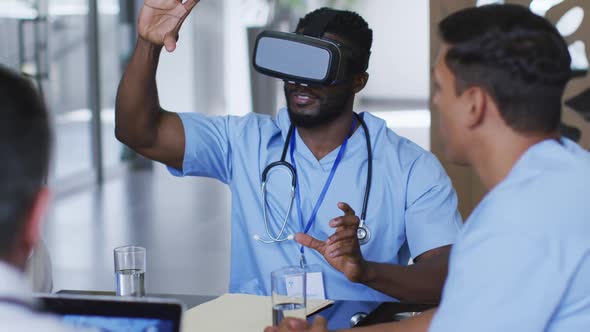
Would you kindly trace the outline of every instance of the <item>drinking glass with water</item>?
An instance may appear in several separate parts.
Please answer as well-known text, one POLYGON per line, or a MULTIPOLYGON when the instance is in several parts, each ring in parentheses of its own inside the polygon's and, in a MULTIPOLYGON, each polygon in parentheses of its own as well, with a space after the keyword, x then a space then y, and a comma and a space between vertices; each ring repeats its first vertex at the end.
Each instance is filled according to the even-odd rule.
POLYGON ((271 272, 271 279, 272 305, 272 311, 273 325, 277 327, 285 317, 293 317, 306 319, 306 274, 305 270, 299 267, 287 267, 271 272))
POLYGON ((146 248, 135 246, 122 246, 114 249, 114 260, 117 288, 115 293, 119 296, 131 296, 140 297, 145 296, 145 278, 146 256, 146 248))

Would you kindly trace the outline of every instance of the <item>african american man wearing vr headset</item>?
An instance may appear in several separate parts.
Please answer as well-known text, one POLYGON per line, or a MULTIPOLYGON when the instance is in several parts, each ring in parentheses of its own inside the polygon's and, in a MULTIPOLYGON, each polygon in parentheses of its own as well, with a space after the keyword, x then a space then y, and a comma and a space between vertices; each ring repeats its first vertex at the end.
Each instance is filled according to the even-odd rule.
MULTIPOLYGON (((295 33, 273 36, 296 48, 298 41, 312 45, 331 44, 330 57, 340 56, 339 62, 332 61, 327 71, 331 74, 321 78, 299 78, 285 71, 257 69, 263 73, 283 79, 287 108, 279 110, 276 117, 254 113, 243 116, 207 116, 197 113, 177 114, 163 110, 159 103, 155 76, 162 47, 171 52, 175 49, 179 28, 198 1, 146 0, 139 18, 139 37, 135 51, 119 86, 116 109, 116 135, 118 139, 146 157, 166 164, 175 176, 202 176, 215 178, 229 185, 233 196, 232 215, 230 292, 270 295, 270 271, 286 266, 299 265, 303 256, 307 264, 322 264, 326 298, 341 300, 385 301, 394 298, 407 301, 434 302, 439 300, 446 275, 450 248, 462 224, 457 208, 456 194, 446 173, 433 155, 390 130, 384 121, 368 113, 354 113, 353 106, 354 96, 363 89, 369 77, 367 71, 373 32, 357 13, 324 8, 313 11, 300 20, 295 33), (269 172, 265 198, 261 193, 263 173, 267 166, 280 160, 292 165, 297 175, 294 203, 290 209, 291 180, 286 172, 269 172), (366 225, 371 239, 362 245, 357 237, 360 209, 366 205, 366 225), (371 185, 368 202, 363 205, 367 182, 371 185), (410 257, 415 263, 408 266, 410 257)), ((297 61, 310 67, 317 65, 316 59, 302 58, 297 61)), ((282 62, 280 47, 273 61, 282 62)))

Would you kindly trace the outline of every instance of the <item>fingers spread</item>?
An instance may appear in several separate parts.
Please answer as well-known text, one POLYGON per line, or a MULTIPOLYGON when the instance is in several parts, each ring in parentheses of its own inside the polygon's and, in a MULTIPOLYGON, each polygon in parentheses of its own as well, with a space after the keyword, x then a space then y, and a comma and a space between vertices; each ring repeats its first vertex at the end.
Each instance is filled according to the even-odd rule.
POLYGON ((339 246, 341 247, 335 249, 329 248, 327 251, 327 255, 332 258, 336 258, 342 256, 351 256, 356 254, 356 251, 351 244, 347 246, 339 246))
POLYGON ((335 233, 331 236, 330 236, 326 242, 328 245, 332 245, 338 242, 346 240, 352 240, 356 239, 357 235, 357 231, 354 229, 346 229, 335 233))

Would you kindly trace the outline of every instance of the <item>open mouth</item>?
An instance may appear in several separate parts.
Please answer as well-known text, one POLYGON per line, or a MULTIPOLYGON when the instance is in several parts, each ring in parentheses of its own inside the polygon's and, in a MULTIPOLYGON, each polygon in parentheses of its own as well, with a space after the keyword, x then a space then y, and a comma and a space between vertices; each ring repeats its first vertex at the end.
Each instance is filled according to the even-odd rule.
POLYGON ((314 104, 318 101, 318 97, 310 93, 297 91, 298 92, 293 92, 290 94, 290 98, 292 103, 298 106, 308 106, 314 104))

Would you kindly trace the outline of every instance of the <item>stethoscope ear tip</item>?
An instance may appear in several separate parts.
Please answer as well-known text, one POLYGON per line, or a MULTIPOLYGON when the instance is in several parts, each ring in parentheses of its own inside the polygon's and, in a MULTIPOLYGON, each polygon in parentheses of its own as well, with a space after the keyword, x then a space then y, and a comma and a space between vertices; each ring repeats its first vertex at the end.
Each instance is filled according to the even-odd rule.
POLYGON ((294 240, 294 235, 290 234, 292 235, 288 235, 287 237, 287 240, 294 240))
POLYGON ((260 236, 257 234, 256 234, 253 236, 254 240, 259 241, 260 240, 260 236))

